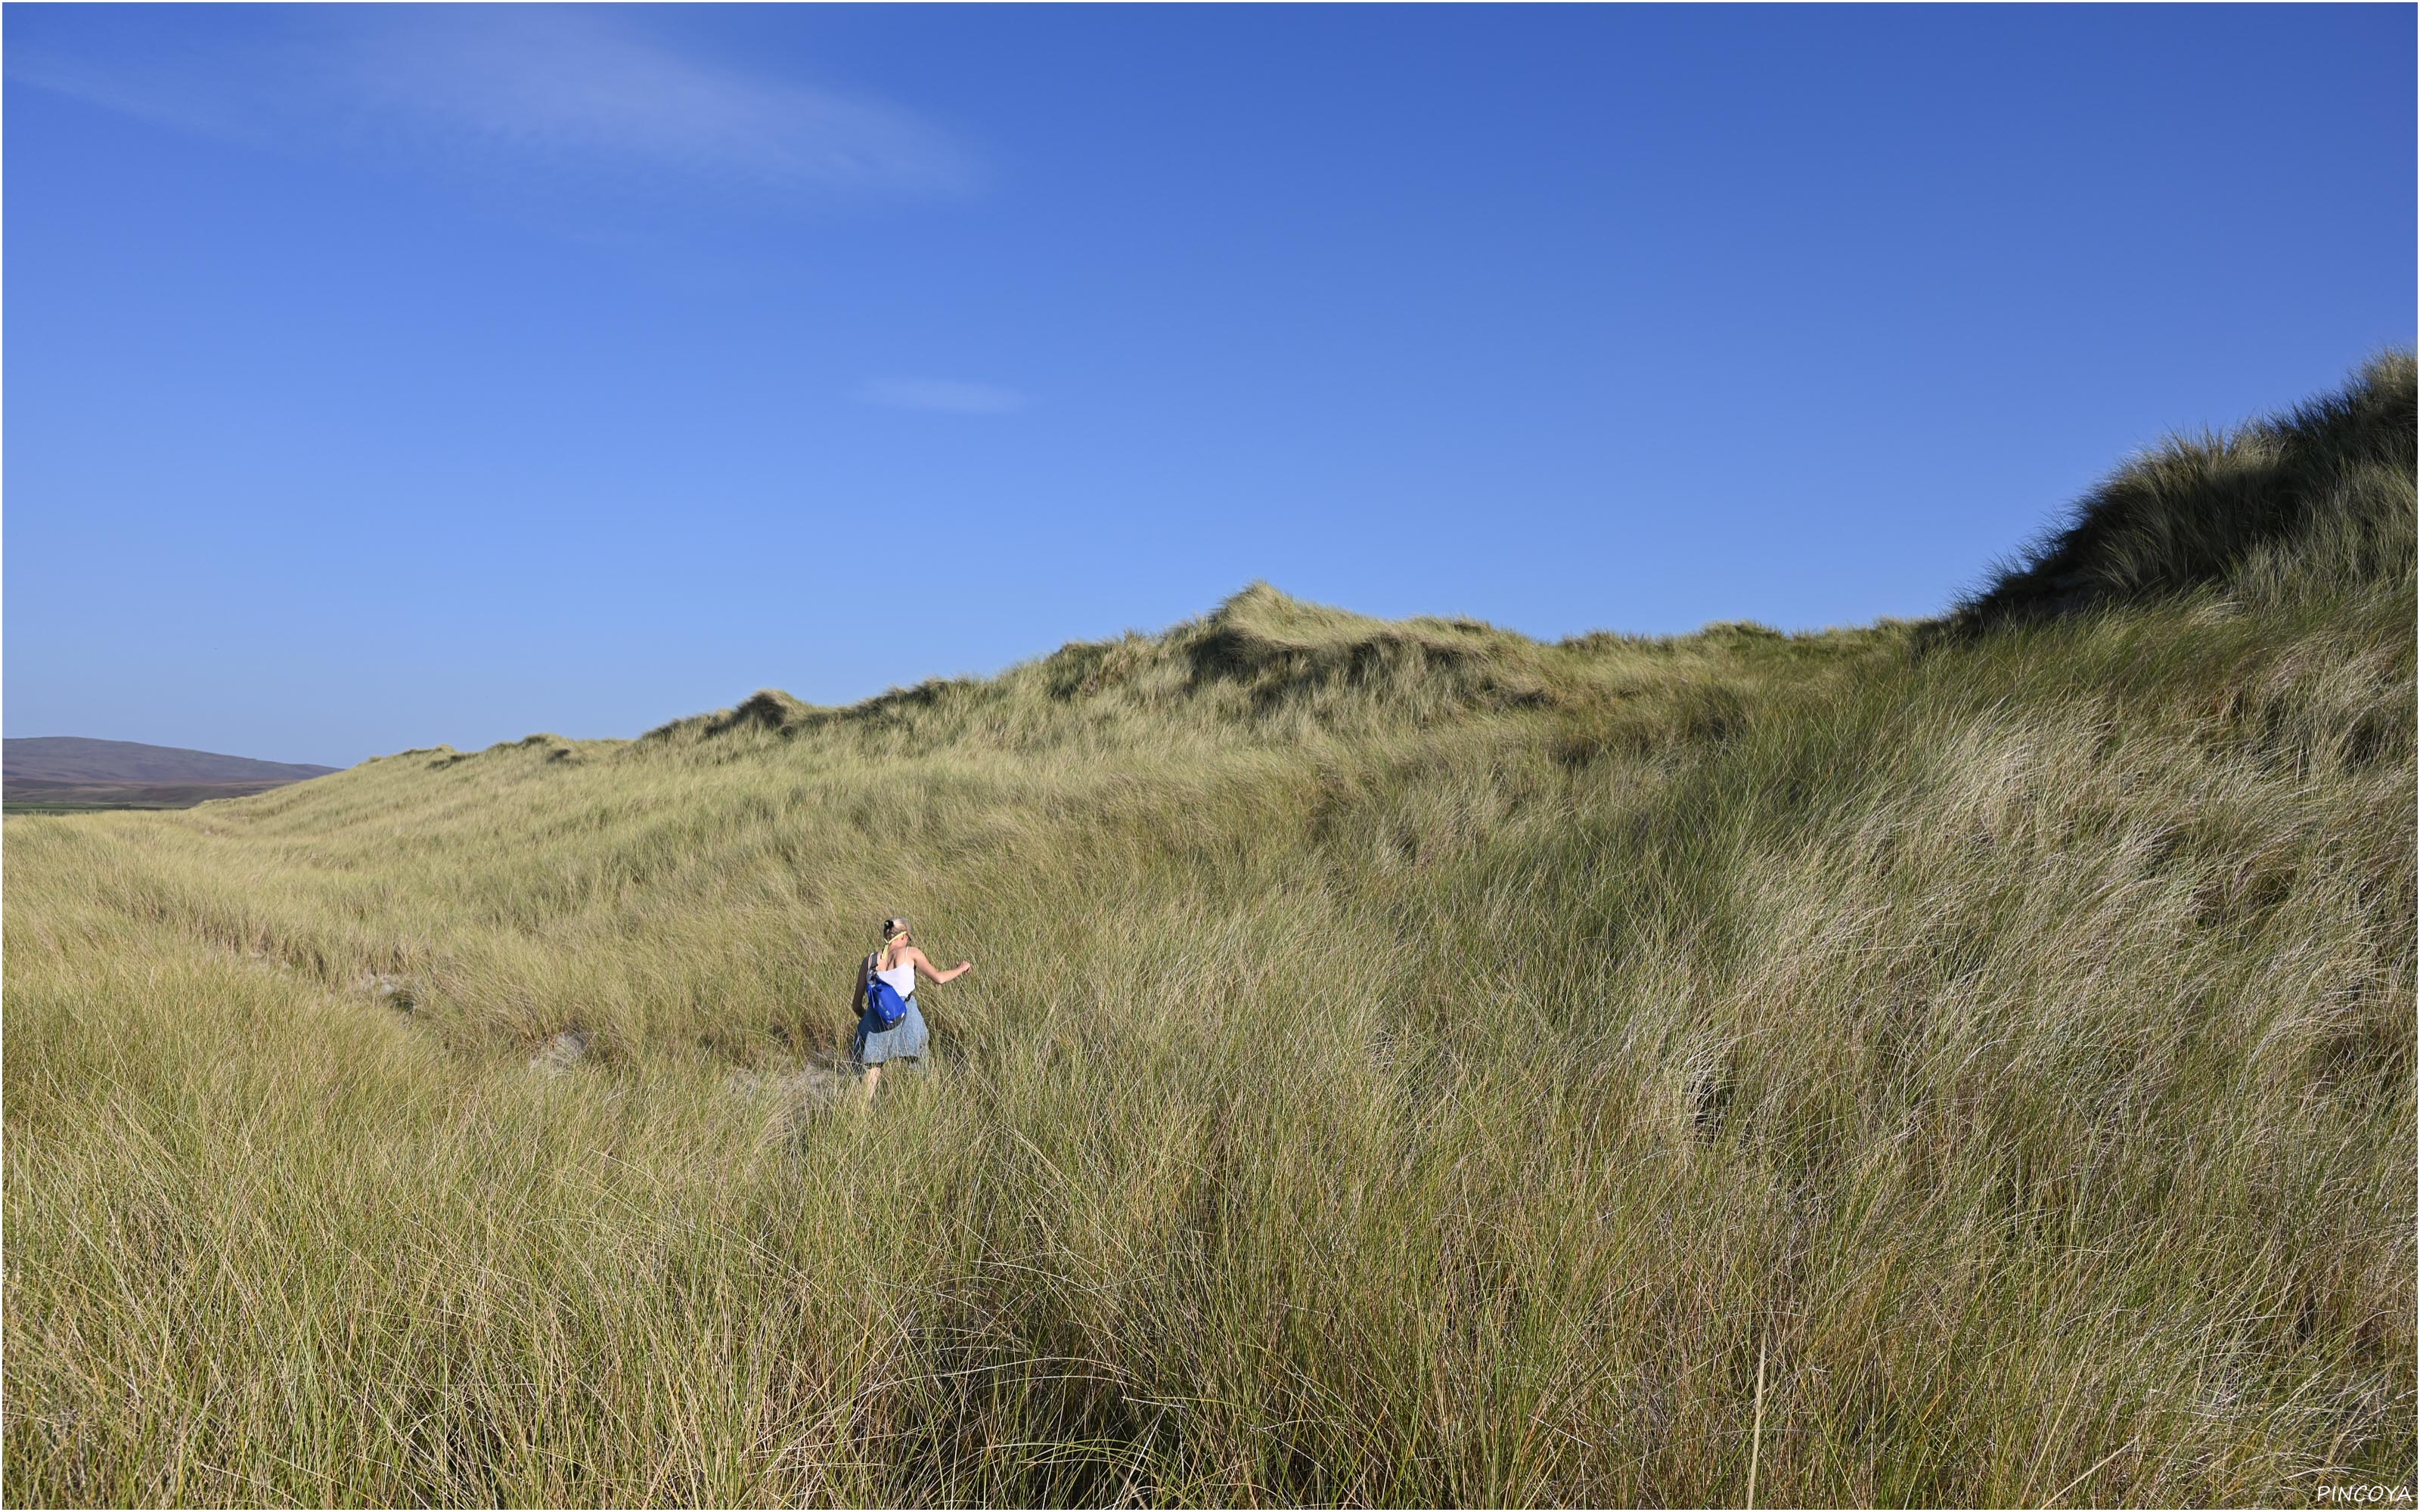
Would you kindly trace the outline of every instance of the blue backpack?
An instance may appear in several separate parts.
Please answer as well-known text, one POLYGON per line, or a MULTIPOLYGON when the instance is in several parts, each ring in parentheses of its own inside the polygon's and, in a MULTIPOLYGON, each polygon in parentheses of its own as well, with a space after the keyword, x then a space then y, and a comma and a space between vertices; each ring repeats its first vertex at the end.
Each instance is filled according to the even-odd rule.
POLYGON ((875 974, 876 954, 869 954, 864 964, 862 991, 867 1009, 878 1029, 886 1031, 894 1027, 903 1020, 908 1010, 908 999, 901 996, 892 985, 875 974))

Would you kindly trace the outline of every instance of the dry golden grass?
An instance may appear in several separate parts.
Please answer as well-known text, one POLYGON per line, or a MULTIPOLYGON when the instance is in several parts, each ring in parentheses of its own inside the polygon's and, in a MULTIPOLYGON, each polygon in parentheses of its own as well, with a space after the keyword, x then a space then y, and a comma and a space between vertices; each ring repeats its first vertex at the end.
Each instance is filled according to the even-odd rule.
POLYGON ((1169 635, 1072 647, 988 683, 938 683, 838 711, 771 695, 637 739, 411 752, 260 797, 183 812, 7 822, 6 1491, 12 1503, 2281 1503, 2336 1480, 2409 1482, 2415 1453, 2412 487, 2408 454, 2280 529, 2079 611, 1920 635, 1902 625, 1794 639, 1737 625, 1670 642, 1594 636, 1550 647, 1466 622, 1370 622, 1256 589, 1169 635), (980 964, 926 1004, 942 1057, 868 1111, 818 1095, 850 1026, 845 995, 875 919, 906 908, 936 954, 980 964), (566 1029, 591 1045, 559 1075, 530 1059, 566 1029))

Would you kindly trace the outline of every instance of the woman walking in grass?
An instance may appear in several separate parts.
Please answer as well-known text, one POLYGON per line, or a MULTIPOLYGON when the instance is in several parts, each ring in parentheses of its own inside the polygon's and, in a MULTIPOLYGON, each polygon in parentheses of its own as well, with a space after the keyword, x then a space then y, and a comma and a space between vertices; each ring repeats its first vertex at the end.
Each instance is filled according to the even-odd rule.
POLYGON ((971 969, 971 962, 962 961, 948 970, 937 969, 914 943, 909 919, 895 916, 882 922, 882 946, 866 959, 861 984, 861 1011, 856 1037, 856 1059, 864 1067, 863 1085, 866 1099, 874 1097, 883 1065, 893 1059, 917 1061, 924 1055, 930 1036, 914 996, 917 973, 936 983, 948 982, 971 969), (904 1012, 885 1027, 876 988, 877 982, 888 986, 905 1005, 904 1012))

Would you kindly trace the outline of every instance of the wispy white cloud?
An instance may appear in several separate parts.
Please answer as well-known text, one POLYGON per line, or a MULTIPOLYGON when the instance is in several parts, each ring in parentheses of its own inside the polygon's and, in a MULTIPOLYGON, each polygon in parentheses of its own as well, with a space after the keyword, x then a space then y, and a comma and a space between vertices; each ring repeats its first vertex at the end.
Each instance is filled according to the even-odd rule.
POLYGON ((857 392, 857 397, 863 402, 901 409, 967 414, 1005 413, 1028 408, 1029 397, 1014 389, 979 383, 937 379, 879 378, 867 381, 857 392))
POLYGON ((804 194, 950 195, 973 186, 973 155, 946 132, 892 105, 793 81, 762 77, 683 54, 613 19, 569 8, 442 8, 310 11, 271 30, 256 25, 206 53, 116 47, 104 57, 10 40, 8 80, 180 129, 294 147, 405 154, 476 170, 601 177, 625 189, 637 178, 804 194))
POLYGON ((891 106, 799 84, 758 79, 685 57, 618 27, 575 12, 489 12, 449 23, 443 12, 388 28, 345 62, 351 93, 373 108, 444 139, 489 151, 638 162, 693 174, 733 176, 771 186, 919 193, 951 193, 968 187, 972 168, 965 153, 935 129, 891 106))

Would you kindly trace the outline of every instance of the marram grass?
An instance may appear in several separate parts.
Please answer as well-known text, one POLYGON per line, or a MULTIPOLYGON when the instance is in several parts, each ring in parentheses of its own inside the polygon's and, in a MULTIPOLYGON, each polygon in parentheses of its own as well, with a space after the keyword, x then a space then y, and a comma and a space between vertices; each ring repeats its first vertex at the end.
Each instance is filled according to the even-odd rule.
POLYGON ((2133 494, 2120 563, 2088 541, 1948 628, 1538 643, 1468 622, 1385 624, 1254 591, 1164 636, 1082 644, 986 683, 933 683, 845 711, 773 694, 630 741, 409 752, 253 799, 164 813, 7 821, 5 1494, 11 1503, 2305 1504, 2318 1487, 2411 1484, 2414 1458, 2414 647, 2409 361, 2366 375, 2347 404, 2401 378, 2403 450, 2333 471, 2302 455, 2218 526, 2147 524, 2141 495, 2190 512, 2176 480, 2133 494), (875 1106, 830 1100, 873 921, 904 908, 937 955, 979 963, 926 998, 941 1058, 875 1106), (566 1030, 589 1047, 559 1075, 532 1059, 566 1030))

